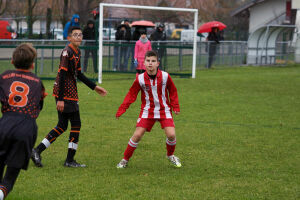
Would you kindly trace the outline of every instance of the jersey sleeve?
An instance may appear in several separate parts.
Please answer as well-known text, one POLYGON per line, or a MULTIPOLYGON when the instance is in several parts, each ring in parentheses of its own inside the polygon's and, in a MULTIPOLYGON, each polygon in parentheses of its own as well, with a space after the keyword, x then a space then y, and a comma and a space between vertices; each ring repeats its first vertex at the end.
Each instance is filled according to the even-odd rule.
POLYGON ((167 86, 169 93, 170 103, 173 110, 173 111, 180 112, 180 108, 179 104, 178 97, 177 89, 173 81, 170 76, 169 74, 168 76, 167 86))
POLYGON ((122 114, 126 112, 126 111, 132 103, 134 103, 140 90, 140 86, 138 80, 136 79, 133 84, 129 90, 129 91, 125 97, 124 101, 123 102, 120 106, 116 114, 116 117, 120 117, 122 114))
POLYGON ((78 71, 77 78, 81 81, 91 89, 94 90, 96 86, 96 84, 88 79, 81 71, 78 71))
POLYGON ((39 105, 40 105, 40 110, 42 110, 43 109, 44 99, 48 94, 45 92, 45 88, 42 82, 41 83, 41 89, 42 87, 41 92, 41 97, 39 105))
POLYGON ((71 65, 69 65, 69 61, 70 51, 69 53, 67 49, 64 49, 61 54, 59 69, 61 70, 68 71, 68 67, 71 65))

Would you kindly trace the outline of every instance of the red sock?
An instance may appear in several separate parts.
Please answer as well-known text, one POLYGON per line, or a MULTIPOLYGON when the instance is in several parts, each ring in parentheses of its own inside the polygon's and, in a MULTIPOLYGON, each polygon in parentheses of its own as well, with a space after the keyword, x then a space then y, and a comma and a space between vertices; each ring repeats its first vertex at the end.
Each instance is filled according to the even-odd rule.
POLYGON ((166 144, 167 152, 167 156, 169 156, 173 155, 175 150, 176 144, 176 139, 173 141, 169 141, 167 137, 166 144))
POLYGON ((133 154, 134 150, 138 147, 136 146, 139 144, 134 142, 130 139, 128 143, 128 145, 124 153, 124 159, 128 161, 129 161, 129 160, 133 154))

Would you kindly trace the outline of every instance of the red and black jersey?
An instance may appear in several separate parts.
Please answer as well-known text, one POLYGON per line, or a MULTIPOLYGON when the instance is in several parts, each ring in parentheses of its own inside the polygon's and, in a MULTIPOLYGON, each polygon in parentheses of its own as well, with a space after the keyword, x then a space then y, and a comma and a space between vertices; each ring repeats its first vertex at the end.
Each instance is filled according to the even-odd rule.
POLYGON ((60 59, 60 63, 58 72, 54 86, 53 91, 53 95, 59 99, 60 100, 65 100, 78 101, 77 81, 77 77, 78 73, 81 73, 80 60, 81 53, 79 49, 74 48, 70 43, 69 45, 64 48, 61 54, 60 59), (63 81, 62 78, 61 78, 63 71, 66 72, 63 81), (63 83, 63 87, 59 85, 63 83))
POLYGON ((45 89, 41 81, 36 75, 32 73, 27 70, 8 70, 0 75, 0 99, 2 106, 2 110, 1 108, 2 113, 9 112, 14 112, 28 115, 33 118, 37 118, 41 109, 44 97, 46 96, 45 89))

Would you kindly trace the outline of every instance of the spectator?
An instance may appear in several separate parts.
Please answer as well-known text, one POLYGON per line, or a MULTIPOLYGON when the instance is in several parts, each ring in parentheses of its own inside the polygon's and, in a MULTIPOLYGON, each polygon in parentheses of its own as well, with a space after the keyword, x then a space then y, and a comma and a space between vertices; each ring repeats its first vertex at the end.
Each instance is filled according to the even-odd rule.
MULTIPOLYGON (((141 32, 146 32, 146 31, 145 27, 137 26, 136 26, 131 38, 131 40, 135 42, 138 41, 141 35, 140 31, 141 32)), ((131 71, 135 70, 136 67, 135 66, 134 61, 135 47, 133 46, 130 51, 131 62, 131 68, 130 66, 131 71)))
POLYGON ((140 39, 136 42, 135 49, 134 61, 137 73, 140 74, 144 72, 145 72, 146 69, 144 63, 145 56, 146 52, 152 50, 151 43, 148 39, 146 33, 146 31, 141 31, 140 34, 141 34, 140 39))
POLYGON ((66 23, 64 28, 63 35, 64 39, 67 39, 68 33, 69 26, 70 27, 74 27, 72 26, 79 27, 80 27, 79 20, 80 18, 78 14, 74 14, 72 17, 72 19, 68 22, 66 23))
POLYGON ((127 71, 129 55, 129 49, 130 49, 128 45, 131 38, 131 29, 129 25, 129 21, 126 19, 123 24, 122 24, 117 27, 117 31, 115 34, 116 41, 117 40, 121 40, 122 42, 117 44, 122 44, 119 46, 115 46, 114 51, 114 64, 113 64, 115 69, 118 69, 122 71, 127 71), (127 41, 128 42, 123 42, 123 41, 127 41))
MULTIPOLYGON (((164 30, 164 26, 163 24, 159 24, 154 32, 151 34, 150 39, 152 41, 165 41, 166 39, 166 34, 164 30)), ((159 68, 162 69, 162 59, 165 54, 165 50, 164 43, 157 42, 156 45, 155 50, 157 51, 159 58, 159 63, 160 61, 159 68)))
MULTIPOLYGON (((88 64, 88 60, 91 53, 92 55, 94 72, 96 73, 98 72, 97 67, 97 50, 95 49, 96 45, 95 41, 87 41, 84 45, 88 48, 85 50, 84 59, 83 72, 86 72, 87 70, 88 64)), ((86 40, 95 40, 95 28, 94 21, 92 20, 88 20, 87 24, 83 31, 83 39, 86 40)))
POLYGON ((208 62, 206 66, 208 69, 212 67, 211 66, 213 62, 215 54, 216 54, 217 46, 219 44, 220 38, 219 28, 215 27, 214 26, 206 39, 209 43, 208 44, 208 54, 209 52, 208 62))

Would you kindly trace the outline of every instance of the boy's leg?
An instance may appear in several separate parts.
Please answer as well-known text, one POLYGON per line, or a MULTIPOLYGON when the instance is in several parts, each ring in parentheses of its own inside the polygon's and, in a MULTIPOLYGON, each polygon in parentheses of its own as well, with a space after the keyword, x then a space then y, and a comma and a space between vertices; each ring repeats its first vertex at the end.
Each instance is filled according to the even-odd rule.
POLYGON ((165 131, 166 137, 167 137, 166 142, 167 153, 167 157, 175 167, 181 167, 181 163, 178 157, 175 156, 174 153, 176 145, 176 141, 175 126, 173 120, 174 119, 163 119, 165 120, 160 120, 161 126, 165 131))
POLYGON ((34 163, 37 167, 42 167, 41 158, 40 154, 47 148, 67 129, 68 125, 68 113, 58 112, 58 118, 59 120, 57 126, 52 129, 46 136, 38 146, 32 150, 32 155, 31 157, 34 163))
POLYGON ((132 155, 135 149, 136 149, 139 142, 143 136, 146 130, 146 128, 140 127, 136 127, 136 129, 133 135, 129 141, 126 149, 124 153, 124 159, 128 161, 132 155))
POLYGON ((140 127, 136 127, 136 129, 133 135, 130 139, 128 143, 127 147, 124 152, 124 157, 117 166, 117 168, 123 168, 127 167, 127 164, 129 160, 133 154, 138 145, 139 142, 143 136, 146 131, 146 128, 140 127))
MULTIPOLYGON (((11 190, 12 190, 16 180, 19 174, 20 170, 19 168, 7 167, 5 175, 2 182, 0 184, 0 193, 2 192, 4 197, 6 197, 11 190)), ((1 193, 0 195, 1 196, 1 193)), ((0 198, 1 200, 1 197, 0 198)))
POLYGON ((71 129, 70 132, 68 148, 68 152, 65 164, 64 165, 68 167, 86 167, 86 165, 77 163, 74 159, 75 154, 78 146, 79 137, 81 125, 81 123, 79 111, 75 112, 70 114, 71 129))
POLYGON ((166 143, 167 152, 167 156, 169 156, 173 155, 175 150, 176 144, 176 139, 175 128, 173 127, 166 127, 164 128, 165 132, 166 136, 167 136, 166 143))

